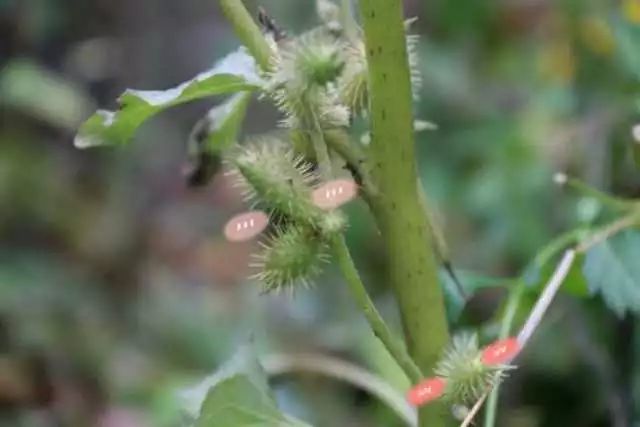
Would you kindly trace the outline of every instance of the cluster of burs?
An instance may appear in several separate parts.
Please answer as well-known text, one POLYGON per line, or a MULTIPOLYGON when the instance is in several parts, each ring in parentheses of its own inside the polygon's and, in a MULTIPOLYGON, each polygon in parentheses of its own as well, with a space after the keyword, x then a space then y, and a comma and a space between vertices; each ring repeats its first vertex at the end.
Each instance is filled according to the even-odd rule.
POLYGON ((271 101, 283 115, 278 133, 254 138, 226 157, 230 172, 253 210, 234 218, 224 227, 228 240, 247 240, 269 229, 252 266, 258 271, 255 275, 266 291, 279 290, 292 290, 299 286, 307 286, 322 270, 329 258, 330 241, 346 227, 347 219, 337 208, 355 197, 358 187, 347 164, 331 150, 327 150, 325 139, 328 132, 347 132, 355 120, 366 116, 368 103, 366 58, 363 41, 358 31, 349 33, 343 29, 339 7, 329 1, 317 2, 321 25, 295 37, 287 35, 268 17, 262 15, 261 20, 273 52, 269 69, 263 72, 262 98, 271 101), (329 173, 318 165, 322 160, 322 146, 329 164, 329 173))

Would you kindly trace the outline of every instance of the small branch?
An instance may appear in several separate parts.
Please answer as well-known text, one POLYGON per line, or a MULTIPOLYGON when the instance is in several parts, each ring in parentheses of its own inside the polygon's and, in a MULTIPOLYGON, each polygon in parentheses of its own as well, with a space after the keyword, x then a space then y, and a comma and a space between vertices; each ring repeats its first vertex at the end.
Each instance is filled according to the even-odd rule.
POLYGON ((545 265, 557 255, 567 248, 578 243, 581 239, 588 231, 583 228, 577 228, 563 233, 551 240, 546 246, 542 248, 534 258, 533 264, 541 268, 545 265))
POLYGON ((268 70, 271 64, 272 50, 260 29, 246 9, 241 0, 219 0, 220 5, 224 14, 233 27, 236 34, 255 59, 262 70, 268 70))
MULTIPOLYGON (((325 140, 329 148, 343 158, 349 167, 354 169, 354 171, 358 176, 353 178, 359 178, 361 181, 361 185, 366 202, 370 205, 378 194, 378 191, 366 165, 366 154, 356 145, 352 144, 347 133, 343 130, 333 129, 324 131, 325 140)), ((372 210, 374 206, 370 206, 372 210)))
POLYGON ((559 185, 565 185, 576 192, 599 201, 601 203, 614 209, 623 211, 632 209, 638 206, 638 203, 634 200, 627 199, 610 195, 591 186, 576 178, 568 176, 563 173, 557 173, 554 178, 559 185))
MULTIPOLYGON (((584 240, 572 249, 567 250, 563 258, 545 288, 529 318, 518 335, 518 340, 523 348, 537 326, 570 269, 576 255, 584 253, 594 246, 621 231, 636 224, 640 221, 640 214, 636 211, 613 222, 603 227, 584 240), (541 312, 534 317, 536 307, 541 312), (556 289, 549 289, 553 283, 556 289), (569 264, 563 266, 563 262, 569 264)), ((575 229, 559 236, 543 248, 536 256, 533 261, 537 266, 542 267, 561 250, 573 243, 579 241, 587 231, 583 229, 575 229)), ((489 399, 485 419, 485 427, 493 427, 495 423, 499 383, 493 390, 489 399)), ((510 292, 508 307, 517 308, 526 284, 522 282, 510 292)), ((508 310, 502 322, 500 338, 505 338, 509 333, 513 319, 508 310)))
POLYGON ((637 224, 640 218, 640 214, 636 212, 632 214, 621 218, 602 228, 587 239, 577 246, 576 251, 580 253, 585 253, 594 246, 625 229, 637 224))
POLYGON ((410 357, 402 343, 396 339, 387 326, 369 296, 350 255, 350 254, 342 235, 335 237, 332 243, 333 250, 346 281, 352 294, 377 338, 380 340, 387 350, 400 366, 411 381, 415 383, 421 380, 423 376, 420 370, 410 357))
POLYGON ((521 350, 526 345, 534 331, 537 329, 546 311, 553 300, 563 282, 570 270, 576 255, 576 251, 572 249, 568 249, 565 253, 562 259, 558 265, 554 273, 545 287, 543 292, 536 303, 528 318, 517 337, 521 350))
POLYGON ((318 164, 321 177, 325 180, 330 180, 333 176, 331 161, 328 151, 327 145, 322 131, 316 121, 316 125, 314 130, 310 132, 310 137, 318 164))
MULTIPOLYGON (((545 286, 543 292, 536 303, 523 327, 521 329, 517 337, 520 347, 520 352, 525 347, 533 333, 539 325, 546 311, 550 305, 571 268, 575 259, 576 251, 572 249, 568 249, 559 263, 550 279, 545 286)), ((495 414, 497 402, 497 386, 489 389, 476 403, 460 427, 464 427, 468 426, 490 393, 492 394, 489 403, 493 406, 489 406, 487 415, 485 419, 485 426, 493 426, 495 422, 495 414)), ((501 335, 507 335, 520 299, 522 286, 518 285, 518 294, 511 294, 505 317, 507 319, 502 326, 501 335)))
POLYGON ((270 376, 276 376, 296 371, 303 371, 321 374, 346 382, 375 396, 387 405, 409 426, 415 427, 417 423, 417 414, 414 408, 409 405, 402 394, 381 378, 370 372, 356 365, 330 356, 311 354, 299 354, 295 355, 281 354, 274 354, 262 360, 261 364, 270 376))
POLYGON ((467 427, 472 424, 473 419, 480 409, 482 405, 487 398, 489 394, 490 390, 487 390, 474 405, 461 424, 460 427, 467 427))

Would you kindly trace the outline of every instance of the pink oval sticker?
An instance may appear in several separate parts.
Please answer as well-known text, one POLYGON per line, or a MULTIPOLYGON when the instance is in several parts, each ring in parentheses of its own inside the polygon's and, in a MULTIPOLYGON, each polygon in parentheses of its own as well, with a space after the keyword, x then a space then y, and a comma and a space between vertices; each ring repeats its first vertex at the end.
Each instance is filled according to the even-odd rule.
POLYGON ((225 237, 232 242, 239 242, 249 240, 261 233, 267 226, 270 218, 263 211, 250 211, 235 216, 226 223, 224 230, 225 237))
POLYGON ((482 363, 489 366, 504 364, 509 363, 517 354, 521 350, 520 345, 516 338, 511 337, 493 342, 482 350, 482 363))
POLYGON ((435 377, 433 378, 426 379, 410 389, 406 395, 408 402, 414 406, 420 406, 425 404, 442 396, 444 393, 446 386, 446 382, 443 378, 435 377))
POLYGON ((338 179, 327 182, 312 192, 312 200, 315 205, 324 210, 331 210, 350 202, 357 194, 357 186, 354 181, 346 179, 338 179))

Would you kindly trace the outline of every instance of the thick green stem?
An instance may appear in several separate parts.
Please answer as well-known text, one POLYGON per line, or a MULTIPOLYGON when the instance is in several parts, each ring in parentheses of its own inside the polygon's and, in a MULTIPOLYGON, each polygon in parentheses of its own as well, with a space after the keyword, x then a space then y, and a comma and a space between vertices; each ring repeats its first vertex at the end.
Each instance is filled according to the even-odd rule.
POLYGON ((343 275, 356 302, 362 311, 372 330, 392 356, 397 362, 412 382, 418 382, 422 377, 421 372, 408 354, 402 342, 397 340, 385 323, 368 294, 351 257, 343 236, 339 235, 334 238, 332 242, 333 251, 343 275))
MULTIPOLYGON (((410 81, 402 5, 401 0, 360 0, 360 10, 364 31, 369 73, 370 104, 372 140, 369 159, 374 182, 380 193, 374 212, 380 225, 388 256, 391 283, 400 307, 409 352, 423 372, 430 372, 448 341, 448 333, 442 294, 438 281, 436 262, 431 243, 428 221, 423 212, 418 196, 410 81)), ((445 416, 440 406, 427 404, 419 415, 420 426, 438 427, 444 424, 445 416)))
POLYGON ((272 50, 265 38, 262 32, 244 6, 241 0, 219 0, 221 8, 227 19, 233 27, 235 33, 256 60, 261 69, 265 70, 269 69, 272 55, 272 50))

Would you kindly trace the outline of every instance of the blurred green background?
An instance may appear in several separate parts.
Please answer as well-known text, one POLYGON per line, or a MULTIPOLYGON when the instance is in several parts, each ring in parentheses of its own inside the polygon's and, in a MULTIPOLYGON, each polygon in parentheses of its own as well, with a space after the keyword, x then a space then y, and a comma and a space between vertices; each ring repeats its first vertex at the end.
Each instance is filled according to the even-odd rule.
MULTIPOLYGON (((244 341, 252 337, 261 355, 296 352, 332 354, 374 370, 401 390, 407 383, 368 330, 335 271, 325 273, 314 288, 294 296, 259 296, 259 287, 246 279, 252 245, 225 243, 220 231, 228 218, 245 207, 222 175, 204 189, 187 189, 182 171, 186 160, 186 140, 193 124, 212 104, 208 100, 173 109, 146 123, 133 144, 125 147, 77 150, 72 143, 76 127, 97 108, 111 108, 124 88, 159 89, 171 87, 203 70, 238 44, 213 0, 0 0, 0 426, 177 426, 181 404, 175 392, 214 371, 244 341)), ((635 103, 639 88, 640 46, 627 36, 640 25, 640 2, 635 0, 406 0, 407 15, 419 18, 412 31, 421 35, 420 54, 424 84, 416 116, 436 123, 439 129, 418 134, 420 174, 446 233, 455 267, 494 277, 515 277, 546 241, 574 225, 598 220, 599 205, 553 186, 552 175, 564 170, 603 190, 625 197, 640 197, 640 177, 632 159, 630 128, 639 119, 635 103)), ((640 426, 640 332, 636 316, 615 317, 598 298, 579 298, 562 294, 502 391, 499 426, 640 426)), ((326 378, 295 373, 272 381, 283 409, 318 426, 401 426, 394 414, 368 395, 326 378)), ((398 324, 393 300, 384 282, 384 257, 364 206, 350 206, 349 245, 383 315, 398 324)), ((263 0, 259 1, 288 32, 297 33, 316 23, 312 0, 263 0)), ((478 293, 453 327, 491 327, 505 290, 495 288, 478 293)), ((250 108, 244 134, 250 135, 274 128, 277 113, 267 105, 256 101, 250 108)), ((245 2, 254 12, 259 2, 245 2)))

